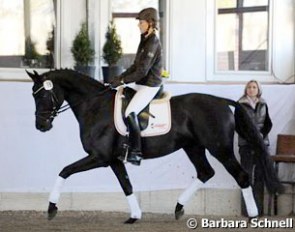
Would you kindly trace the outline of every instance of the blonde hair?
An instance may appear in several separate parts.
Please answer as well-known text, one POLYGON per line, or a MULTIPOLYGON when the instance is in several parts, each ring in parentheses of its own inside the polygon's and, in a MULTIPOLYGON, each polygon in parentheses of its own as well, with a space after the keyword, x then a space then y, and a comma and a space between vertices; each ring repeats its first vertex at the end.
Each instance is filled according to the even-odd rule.
POLYGON ((244 94, 243 97, 246 97, 247 95, 247 90, 248 86, 252 83, 255 83, 257 85, 258 91, 257 97, 260 98, 262 94, 262 88, 260 83, 256 80, 250 80, 250 82, 249 80, 245 86, 244 90, 244 94))

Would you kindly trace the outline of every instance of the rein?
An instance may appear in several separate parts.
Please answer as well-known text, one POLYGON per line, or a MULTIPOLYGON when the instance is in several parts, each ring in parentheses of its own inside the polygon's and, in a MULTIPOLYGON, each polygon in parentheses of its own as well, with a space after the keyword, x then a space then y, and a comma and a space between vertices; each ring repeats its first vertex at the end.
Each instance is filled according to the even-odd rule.
MULTIPOLYGON (((50 91, 51 95, 51 100, 53 105, 53 109, 50 111, 45 111, 37 112, 35 113, 36 117, 43 118, 41 119, 47 120, 52 119, 59 115, 59 114, 64 112, 71 108, 79 105, 91 98, 105 94, 105 93, 113 88, 110 87, 108 87, 102 91, 91 96, 84 100, 82 100, 76 103, 71 106, 67 103, 68 104, 61 106, 57 111, 57 107, 58 99, 56 95, 53 91, 52 89, 46 91, 50 91), (49 118, 43 117, 42 114, 48 114, 48 113, 50 114, 49 118)), ((47 89, 43 86, 42 86, 34 92, 33 91, 33 95, 35 95, 39 93, 42 89, 46 90, 47 89)))

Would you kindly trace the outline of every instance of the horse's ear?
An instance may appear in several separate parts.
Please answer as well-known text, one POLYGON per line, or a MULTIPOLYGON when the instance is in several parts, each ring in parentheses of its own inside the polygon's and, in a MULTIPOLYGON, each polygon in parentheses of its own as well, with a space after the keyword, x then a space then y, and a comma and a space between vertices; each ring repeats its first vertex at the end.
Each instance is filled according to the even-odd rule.
POLYGON ((39 76, 40 78, 39 74, 34 70, 33 72, 35 73, 30 72, 27 70, 25 70, 29 77, 35 82, 36 82, 40 79, 39 76))

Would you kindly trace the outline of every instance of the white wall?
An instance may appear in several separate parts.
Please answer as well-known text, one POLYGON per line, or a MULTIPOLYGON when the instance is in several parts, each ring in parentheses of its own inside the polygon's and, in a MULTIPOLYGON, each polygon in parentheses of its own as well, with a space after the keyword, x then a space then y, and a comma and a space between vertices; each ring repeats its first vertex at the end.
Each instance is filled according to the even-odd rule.
MULTIPOLYGON (((82 148, 79 138, 78 125, 70 110, 55 118, 53 130, 45 133, 37 131, 34 124, 34 103, 31 94, 31 83, 24 83, 0 82, 0 94, 5 97, 0 98, 0 113, 1 117, 0 124, 1 131, 0 136, 0 192, 45 192, 49 191, 56 177, 63 167, 81 158, 86 155, 82 148)), ((195 175, 195 171, 182 150, 162 158, 144 161, 140 167, 136 167, 129 164, 127 166, 135 191, 147 191, 165 189, 180 189, 186 187, 195 175)), ((270 112, 274 127, 270 134, 271 144, 271 151, 275 150, 276 134, 284 132, 295 134, 295 99, 294 94, 295 86, 271 85, 265 85, 263 94, 269 104, 270 112)), ((115 177, 109 168, 102 168, 71 176, 66 185, 65 191, 83 192, 102 191, 116 192, 121 190, 115 177)), ((165 88, 175 95, 192 92, 202 92, 227 97, 233 99, 238 99, 243 91, 243 85, 200 85, 178 84, 167 84, 165 88)), ((209 159, 216 171, 216 176, 208 182, 207 187, 220 188, 237 188, 236 183, 233 179, 216 160, 209 155, 209 159)))
POLYGON ((195 1, 187 0, 171 0, 170 9, 170 20, 169 24, 170 28, 170 32, 169 36, 170 42, 170 48, 169 52, 170 64, 171 80, 175 81, 192 82, 204 82, 206 77, 206 35, 206 1, 204 0, 195 1))
MULTIPOLYGON (((54 126, 50 132, 42 133, 35 129, 34 104, 31 91, 32 83, 26 82, 0 82, 0 91, 1 95, 0 102, 0 177, 0 210, 45 210, 48 202, 48 195, 58 174, 63 167, 85 156, 79 137, 78 125, 71 111, 60 114, 54 121, 54 126)), ((196 176, 195 170, 182 150, 165 157, 152 160, 144 160, 139 168, 127 163, 127 169, 132 183, 140 204, 144 212, 173 213, 176 201, 181 192, 196 176)), ((128 212, 128 207, 120 186, 110 168, 100 168, 71 176, 66 182, 59 206, 61 210, 90 210, 123 211, 128 212)), ((191 214, 208 215, 240 215, 240 192, 233 178, 228 174, 220 163, 207 154, 210 162, 215 170, 216 174, 193 198, 191 202, 186 206, 186 212, 191 214), (216 201, 221 206, 216 207, 216 201)), ((284 133, 295 134, 295 85, 263 85, 263 95, 269 104, 270 114, 274 125, 270 134, 271 150, 274 154, 277 133, 284 133)), ((165 88, 175 95, 193 92, 207 93, 234 99, 238 99, 243 91, 244 85, 205 85, 183 84, 166 84, 165 88)), ((290 204, 279 212, 284 215, 289 212, 290 204)), ((292 201, 287 194, 283 199, 285 204, 292 201)))

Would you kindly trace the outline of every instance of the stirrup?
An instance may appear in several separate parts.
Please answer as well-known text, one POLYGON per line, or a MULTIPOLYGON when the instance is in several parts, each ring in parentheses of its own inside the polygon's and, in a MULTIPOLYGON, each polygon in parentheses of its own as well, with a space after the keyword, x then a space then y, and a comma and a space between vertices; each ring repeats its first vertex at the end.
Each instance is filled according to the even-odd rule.
POLYGON ((139 151, 131 151, 128 156, 127 159, 127 161, 134 165, 139 166, 141 162, 142 158, 142 153, 139 151))

